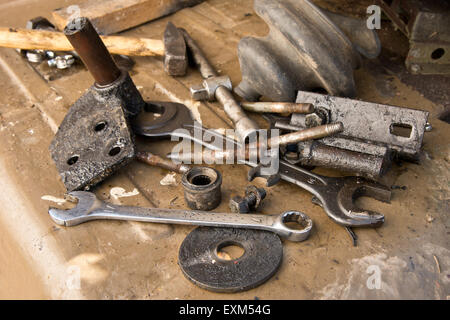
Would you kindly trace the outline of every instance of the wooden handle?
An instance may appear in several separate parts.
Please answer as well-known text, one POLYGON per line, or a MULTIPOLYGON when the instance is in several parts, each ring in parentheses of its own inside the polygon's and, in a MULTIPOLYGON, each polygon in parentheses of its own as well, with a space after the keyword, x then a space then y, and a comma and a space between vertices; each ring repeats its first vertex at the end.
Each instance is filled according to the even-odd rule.
MULTIPOLYGON (((15 48, 29 50, 35 50, 39 49, 53 51, 73 51, 73 48, 63 33, 41 30, 16 29, 10 28, 0 28, 0 47, 15 48)), ((117 36, 100 36, 111 54, 120 54, 132 56, 164 56, 164 45, 162 41, 153 39, 143 38, 136 38, 117 36)))

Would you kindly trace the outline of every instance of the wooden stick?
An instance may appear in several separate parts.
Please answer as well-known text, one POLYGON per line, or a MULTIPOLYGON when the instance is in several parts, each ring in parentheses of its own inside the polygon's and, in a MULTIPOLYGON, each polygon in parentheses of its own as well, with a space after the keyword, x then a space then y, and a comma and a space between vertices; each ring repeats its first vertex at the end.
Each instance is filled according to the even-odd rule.
POLYGON ((106 35, 117 33, 178 11, 184 8, 197 5, 205 0, 97 0, 93 1, 85 1, 77 5, 71 5, 68 7, 55 10, 52 14, 54 22, 59 30, 63 30, 69 21, 76 17, 87 17, 94 26, 99 34, 106 35))
MULTIPOLYGON (((0 28, 0 47, 15 48, 29 50, 35 50, 39 49, 53 51, 73 51, 73 48, 63 33, 41 30, 16 29, 12 28, 0 28)), ((163 41, 159 40, 144 38, 136 38, 117 36, 100 36, 111 54, 120 54, 132 56, 164 56, 164 46, 163 41)))

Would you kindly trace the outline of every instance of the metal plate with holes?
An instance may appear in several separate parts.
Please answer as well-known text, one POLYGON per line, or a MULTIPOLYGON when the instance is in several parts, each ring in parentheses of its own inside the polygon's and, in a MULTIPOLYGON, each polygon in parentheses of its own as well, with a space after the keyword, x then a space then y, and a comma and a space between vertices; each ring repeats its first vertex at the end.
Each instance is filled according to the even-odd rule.
POLYGON ((273 233, 264 231, 245 229, 199 227, 190 233, 182 243, 179 253, 179 264, 185 276, 195 284, 205 289, 216 292, 239 292, 251 289, 263 283, 273 276, 281 264, 283 253, 282 243, 278 236, 273 233), (240 246, 244 251, 242 256, 234 260, 226 260, 218 257, 218 251, 229 245, 240 246))
MULTIPOLYGON (((429 112, 407 108, 387 105, 331 96, 303 91, 298 91, 297 102, 307 103, 311 103, 317 108, 323 108, 329 111, 329 122, 342 122, 344 125, 344 131, 335 137, 350 137, 387 147, 393 150, 400 156, 408 160, 416 160, 420 152, 429 112)), ((291 120, 291 125, 303 126, 305 115, 299 114, 293 114, 291 120)))
POLYGON ((172 131, 183 127, 183 125, 193 125, 194 121, 188 108, 182 104, 171 102, 160 102, 150 101, 146 105, 134 121, 132 125, 135 133, 139 135, 151 137, 168 137, 172 131))
POLYGON ((61 176, 62 180, 68 191, 87 189, 96 184, 132 160, 135 153, 133 138, 127 124, 120 100, 114 97, 107 100, 103 99, 93 90, 89 90, 86 94, 79 99, 70 109, 62 123, 50 147, 51 154, 61 176))

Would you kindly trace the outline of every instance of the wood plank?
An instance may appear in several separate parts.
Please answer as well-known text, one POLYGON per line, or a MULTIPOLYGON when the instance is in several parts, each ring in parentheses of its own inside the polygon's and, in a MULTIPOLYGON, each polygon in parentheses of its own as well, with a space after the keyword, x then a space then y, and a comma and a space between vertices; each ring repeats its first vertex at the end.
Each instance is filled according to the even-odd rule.
POLYGON ((152 0, 102 0, 98 1, 89 1, 78 5, 74 5, 56 10, 52 13, 55 25, 62 31, 70 19, 82 16, 89 18, 99 33, 104 35, 111 34, 123 31, 177 11, 183 8, 193 6, 205 0, 162 0, 158 1, 152 0))

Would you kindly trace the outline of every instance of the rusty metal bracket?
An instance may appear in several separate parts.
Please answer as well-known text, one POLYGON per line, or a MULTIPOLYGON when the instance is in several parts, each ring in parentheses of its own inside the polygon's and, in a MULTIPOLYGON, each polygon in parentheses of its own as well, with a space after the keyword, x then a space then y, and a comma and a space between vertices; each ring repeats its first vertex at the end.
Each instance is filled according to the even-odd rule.
POLYGON ((95 79, 95 83, 70 109, 60 126, 50 146, 51 154, 64 184, 68 191, 88 189, 106 178, 118 169, 131 161, 135 155, 135 149, 133 135, 128 122, 139 113, 145 104, 140 94, 127 72, 119 70, 88 18, 79 18, 68 25, 65 30, 66 35, 95 79))
MULTIPOLYGON (((342 122, 344 126, 344 131, 338 135, 325 138, 321 142, 331 146, 358 152, 364 151, 376 155, 386 157, 386 148, 394 152, 399 157, 406 160, 417 161, 420 153, 424 134, 428 125, 427 120, 430 113, 425 111, 387 105, 331 96, 302 91, 298 91, 297 102, 312 103, 316 109, 326 110, 329 114, 328 122, 342 122), (369 149, 367 145, 374 145, 369 149)), ((306 120, 307 115, 293 114, 291 118, 291 125, 302 127, 308 127, 306 120)))
POLYGON ((450 2, 443 0, 377 0, 377 4, 382 8, 384 12, 394 24, 404 35, 408 37, 410 44, 410 49, 405 62, 406 66, 412 73, 419 74, 450 74, 450 2))
POLYGON ((378 37, 374 31, 368 29, 364 20, 345 17, 320 9, 308 0, 255 0, 254 8, 257 14, 268 24, 270 31, 267 37, 261 38, 248 37, 241 39, 238 49, 238 53, 242 76, 242 82, 235 89, 236 93, 248 101, 256 101, 261 95, 280 102, 295 102, 297 90, 308 90, 323 89, 333 95, 352 97, 356 95, 356 90, 352 71, 361 65, 361 55, 370 58, 375 58, 379 53, 381 49, 378 37))

